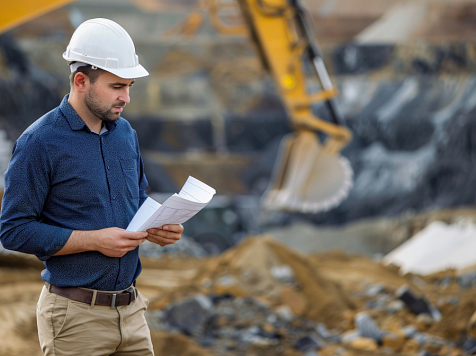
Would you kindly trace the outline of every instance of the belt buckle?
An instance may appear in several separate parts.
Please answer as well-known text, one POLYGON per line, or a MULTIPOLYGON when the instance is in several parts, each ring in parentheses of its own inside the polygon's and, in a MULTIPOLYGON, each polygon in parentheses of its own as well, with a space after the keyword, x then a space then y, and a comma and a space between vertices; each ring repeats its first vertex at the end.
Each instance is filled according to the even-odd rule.
MULTIPOLYGON (((134 294, 134 289, 135 288, 131 287, 126 291, 129 295, 129 300, 127 305, 129 305, 132 301, 132 297, 134 294)), ((115 302, 116 304, 116 299, 118 294, 116 293, 114 294, 112 294, 111 303, 110 307, 113 308, 115 308, 116 307, 115 302)))
POLYGON ((113 308, 115 308, 115 305, 117 294, 112 294, 112 298, 110 307, 113 308))

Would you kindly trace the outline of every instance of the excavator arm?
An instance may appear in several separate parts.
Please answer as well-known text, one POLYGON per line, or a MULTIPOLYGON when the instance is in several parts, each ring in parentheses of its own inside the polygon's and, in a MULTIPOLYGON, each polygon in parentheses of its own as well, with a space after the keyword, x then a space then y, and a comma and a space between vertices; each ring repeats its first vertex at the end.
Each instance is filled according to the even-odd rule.
MULTIPOLYGON (((310 213, 328 210, 336 206, 347 196, 352 184, 352 171, 347 160, 339 155, 340 150, 351 140, 351 133, 346 127, 336 99, 337 91, 333 86, 327 73, 320 51, 314 38, 310 19, 305 9, 298 0, 236 0, 246 23, 246 27, 232 28, 222 24, 219 19, 220 0, 209 0, 209 11, 212 22, 219 31, 226 33, 249 33, 257 47, 263 65, 272 75, 287 111, 294 131, 283 139, 270 184, 262 199, 264 207, 268 209, 295 211, 310 213), (307 79, 303 63, 305 59, 311 64, 323 90, 310 94, 307 89, 307 79), (332 118, 332 122, 325 121, 315 116, 312 111, 313 104, 324 100, 332 118), (317 133, 323 134, 326 138, 322 143, 317 133)), ((25 0, 5 2, 0 17, 0 34, 20 24, 75 0, 25 0)), ((224 6, 230 7, 230 2, 225 2, 224 6)))
POLYGON ((73 0, 23 0, 19 1, 2 1, 2 8, 0 12, 0 34, 5 32, 19 25, 48 12, 72 2, 73 0))
MULTIPOLYGON (((298 0, 237 0, 252 39, 256 45, 263 65, 273 77, 277 88, 290 118, 294 131, 283 139, 269 187, 262 198, 264 207, 274 210, 283 210, 313 213, 328 210, 336 206, 346 198, 352 185, 352 172, 349 162, 339 155, 340 150, 351 140, 351 133, 347 128, 336 98, 338 91, 333 86, 326 70, 320 50, 313 36, 310 17, 298 0), (310 64, 321 86, 321 91, 309 93, 307 87, 308 81, 304 67, 305 60, 310 64), (312 111, 313 105, 324 100, 333 122, 323 120, 315 116, 312 111), (317 133, 325 134, 325 139, 322 143, 317 133)), ((220 31, 228 33, 241 33, 242 29, 226 27, 218 19, 219 0, 211 0, 211 11, 212 21, 220 31)))

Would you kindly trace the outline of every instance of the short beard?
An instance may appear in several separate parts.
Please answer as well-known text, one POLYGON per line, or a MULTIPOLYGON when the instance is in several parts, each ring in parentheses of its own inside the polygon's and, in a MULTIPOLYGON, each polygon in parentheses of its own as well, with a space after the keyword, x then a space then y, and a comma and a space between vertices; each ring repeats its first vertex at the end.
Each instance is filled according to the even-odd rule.
POLYGON ((120 117, 120 113, 113 113, 112 110, 113 107, 118 106, 124 107, 126 104, 125 102, 118 102, 113 105, 108 107, 100 102, 97 98, 96 91, 91 87, 85 97, 85 104, 89 111, 98 118, 102 121, 117 121, 120 117))

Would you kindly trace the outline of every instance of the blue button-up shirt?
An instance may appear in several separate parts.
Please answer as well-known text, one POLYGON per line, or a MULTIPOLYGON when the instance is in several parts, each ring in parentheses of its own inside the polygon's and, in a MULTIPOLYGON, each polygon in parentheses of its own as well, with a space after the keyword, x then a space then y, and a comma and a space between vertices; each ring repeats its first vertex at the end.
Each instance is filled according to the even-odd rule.
POLYGON ((58 256, 52 256, 63 248, 73 230, 96 230, 111 227, 125 228, 146 198, 147 181, 145 177, 136 133, 125 119, 121 118, 114 122, 105 122, 107 131, 99 135, 90 131, 86 124, 69 104, 67 95, 59 106, 39 119, 28 128, 15 143, 11 160, 5 175, 5 186, 0 223, 0 238, 4 248, 36 255, 46 266, 41 275, 45 281, 60 287, 78 286, 102 290, 121 290, 131 285, 141 271, 137 248, 120 258, 108 257, 96 251, 58 256))

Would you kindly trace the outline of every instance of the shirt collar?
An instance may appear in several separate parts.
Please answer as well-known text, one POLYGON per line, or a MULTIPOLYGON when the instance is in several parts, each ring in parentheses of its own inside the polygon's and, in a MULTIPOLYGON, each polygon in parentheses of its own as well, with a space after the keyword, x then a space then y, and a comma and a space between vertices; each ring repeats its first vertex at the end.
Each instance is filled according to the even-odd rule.
MULTIPOLYGON (((63 99, 60 105, 60 109, 64 115, 70 126, 73 131, 81 130, 85 130, 90 131, 87 125, 81 118, 74 109, 68 102, 69 94, 67 94, 63 99)), ((105 126, 108 131, 112 131, 116 127, 117 123, 116 121, 103 121, 105 126)))

